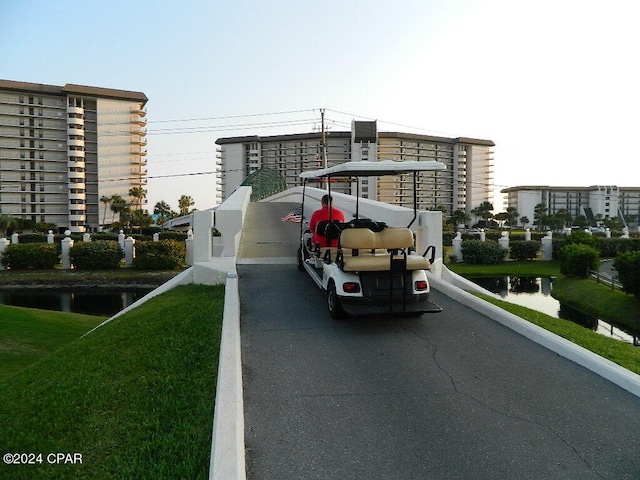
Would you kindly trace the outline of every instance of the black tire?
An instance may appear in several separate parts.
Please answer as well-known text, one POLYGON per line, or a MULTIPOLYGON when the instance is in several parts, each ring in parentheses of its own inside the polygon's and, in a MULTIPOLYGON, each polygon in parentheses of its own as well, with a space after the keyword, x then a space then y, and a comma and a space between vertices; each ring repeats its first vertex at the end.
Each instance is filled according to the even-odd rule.
POLYGON ((297 267, 299 271, 304 271, 303 261, 304 262, 302 255, 302 247, 301 245, 298 249, 297 256, 297 267))
POLYGON ((337 320, 343 319, 346 317, 346 313, 342 307, 333 282, 330 282, 327 289, 327 301, 329 313, 330 317, 337 320))

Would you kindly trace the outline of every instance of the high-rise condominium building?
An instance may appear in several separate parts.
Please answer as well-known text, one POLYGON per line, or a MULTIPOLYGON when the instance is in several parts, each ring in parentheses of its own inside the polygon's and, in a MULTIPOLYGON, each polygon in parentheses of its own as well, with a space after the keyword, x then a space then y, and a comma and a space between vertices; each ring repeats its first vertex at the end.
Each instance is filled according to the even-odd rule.
MULTIPOLYGON (((493 141, 465 138, 449 138, 398 132, 378 132, 376 122, 353 121, 351 131, 328 132, 323 140, 322 132, 268 136, 255 136, 220 138, 216 142, 220 147, 218 154, 219 169, 218 182, 222 200, 226 199, 247 177, 263 167, 279 172, 286 181, 287 187, 301 185, 298 173, 351 161, 368 160, 372 161, 383 160, 406 161, 436 160, 445 164, 448 169, 438 172, 429 172, 421 175, 416 194, 418 207, 422 209, 445 208, 447 216, 459 209, 468 214, 485 201, 491 201, 493 186, 493 141)), ((362 196, 392 204, 412 207, 414 200, 413 182, 412 177, 404 176, 362 179, 359 186, 345 183, 332 185, 332 190, 353 194, 358 187, 362 196)))
POLYGON ((95 231, 102 225, 113 222, 113 214, 101 200, 118 195, 129 201, 133 201, 129 193, 133 187, 143 188, 146 184, 146 96, 139 92, 67 84, 62 86, 0 80, 0 213, 29 220, 56 224, 61 232, 67 229, 73 232, 95 231))
POLYGON ((501 193, 507 194, 507 206, 516 209, 520 216, 525 216, 532 222, 535 218, 534 213, 538 205, 542 205, 546 209, 546 213, 550 215, 563 211, 574 219, 580 216, 585 216, 592 226, 596 226, 598 218, 606 219, 619 217, 625 223, 631 226, 637 226, 640 215, 640 187, 597 186, 581 187, 557 186, 519 186, 503 189, 501 193))

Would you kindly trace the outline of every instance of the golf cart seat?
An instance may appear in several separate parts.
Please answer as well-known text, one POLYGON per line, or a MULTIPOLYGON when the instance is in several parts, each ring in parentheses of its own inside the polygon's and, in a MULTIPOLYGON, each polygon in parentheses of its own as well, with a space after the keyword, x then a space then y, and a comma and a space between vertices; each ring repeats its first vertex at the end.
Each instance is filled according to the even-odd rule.
POLYGON ((407 228, 389 228, 376 232, 364 228, 344 229, 340 236, 340 246, 341 250, 338 255, 340 264, 343 271, 364 271, 409 270, 430 269, 430 261, 419 255, 409 255, 408 250, 414 243, 412 231, 407 228), (341 249, 351 249, 350 254, 341 249))

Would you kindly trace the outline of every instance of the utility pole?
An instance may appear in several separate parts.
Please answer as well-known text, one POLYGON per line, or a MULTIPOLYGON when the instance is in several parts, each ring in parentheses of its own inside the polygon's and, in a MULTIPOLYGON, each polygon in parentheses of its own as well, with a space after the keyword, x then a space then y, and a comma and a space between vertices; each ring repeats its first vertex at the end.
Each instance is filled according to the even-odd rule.
POLYGON ((326 133, 324 119, 324 115, 325 109, 320 109, 321 115, 321 122, 322 140, 323 160, 324 168, 328 168, 327 154, 326 133))

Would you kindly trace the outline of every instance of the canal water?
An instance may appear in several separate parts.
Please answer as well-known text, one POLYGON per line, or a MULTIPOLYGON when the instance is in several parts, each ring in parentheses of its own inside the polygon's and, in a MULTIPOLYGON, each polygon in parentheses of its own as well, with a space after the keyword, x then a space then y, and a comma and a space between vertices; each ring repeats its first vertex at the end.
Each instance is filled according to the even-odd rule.
POLYGON ((541 312, 554 317, 572 321, 605 336, 636 345, 640 345, 640 331, 634 332, 580 312, 560 302, 551 296, 553 285, 552 279, 548 277, 486 277, 482 278, 470 278, 470 280, 491 292, 499 295, 503 300, 541 312))
POLYGON ((0 289, 0 304, 59 311, 64 312, 70 312, 101 316, 112 316, 141 298, 153 289, 146 288, 116 289, 105 287, 85 289, 27 289, 0 289))

